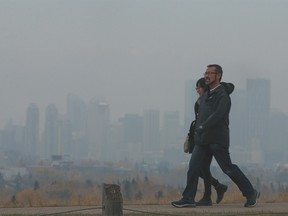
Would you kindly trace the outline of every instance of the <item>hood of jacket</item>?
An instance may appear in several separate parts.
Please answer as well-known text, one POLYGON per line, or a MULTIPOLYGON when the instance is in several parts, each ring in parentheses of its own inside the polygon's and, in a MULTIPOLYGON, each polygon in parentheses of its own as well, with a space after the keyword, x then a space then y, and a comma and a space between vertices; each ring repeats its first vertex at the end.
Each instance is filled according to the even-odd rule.
POLYGON ((224 87, 225 91, 230 95, 234 90, 234 84, 230 83, 222 82, 220 84, 224 87))

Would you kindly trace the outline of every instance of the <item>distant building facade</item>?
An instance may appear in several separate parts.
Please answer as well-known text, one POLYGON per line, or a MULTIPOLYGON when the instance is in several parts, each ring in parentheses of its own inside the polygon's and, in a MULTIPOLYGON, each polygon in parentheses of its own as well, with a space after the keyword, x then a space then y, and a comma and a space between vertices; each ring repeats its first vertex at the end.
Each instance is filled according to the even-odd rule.
POLYGON ((30 104, 28 108, 27 107, 26 115, 25 134, 25 147, 23 151, 25 155, 36 159, 40 152, 40 138, 39 113, 39 109, 36 104, 30 104))
POLYGON ((160 142, 160 111, 158 110, 147 109, 149 110, 144 110, 144 114, 143 121, 144 119, 143 138, 143 142, 142 151, 144 155, 144 157, 149 158, 153 158, 161 156, 159 154, 163 149, 160 142))
POLYGON ((125 160, 125 158, 134 160, 140 156, 141 154, 141 147, 143 143, 143 136, 144 122, 143 117, 138 114, 125 114, 124 117, 120 118, 119 121, 121 123, 123 136, 122 137, 122 142, 121 147, 119 150, 121 153, 121 158, 125 160), (130 153, 133 152, 133 154, 130 153))
POLYGON ((231 96, 232 100, 231 117, 231 153, 235 155, 234 159, 241 163, 256 164, 262 164, 268 161, 265 155, 269 147, 269 137, 271 134, 269 128, 269 120, 271 111, 270 102, 271 98, 270 93, 271 89, 269 80, 263 79, 247 79, 246 84, 246 90, 235 90, 231 96))
POLYGON ((87 106, 85 102, 79 97, 76 95, 69 93, 67 96, 67 117, 66 117, 71 123, 73 133, 74 132, 79 134, 80 133, 84 134, 86 127, 86 126, 87 106))
POLYGON ((58 110, 54 104, 49 104, 46 108, 45 112, 45 116, 44 135, 44 147, 45 151, 44 153, 46 158, 51 158, 52 155, 58 155, 60 154, 59 137, 59 127, 58 110))
POLYGON ((184 131, 187 131, 188 133, 190 126, 191 122, 195 119, 194 106, 195 103, 198 97, 197 93, 195 89, 197 80, 187 80, 185 83, 185 98, 184 105, 185 103, 184 112, 184 131))
POLYGON ((164 149, 170 148, 179 147, 179 144, 182 143, 185 138, 185 136, 183 132, 183 130, 180 124, 180 113, 177 111, 165 111, 163 115, 163 121, 161 133, 161 139, 162 145, 164 149))
POLYGON ((89 158, 93 158, 97 160, 109 160, 109 152, 111 148, 111 147, 108 142, 108 134, 110 122, 110 112, 109 105, 107 102, 94 99, 89 102, 88 106, 87 117, 87 130, 88 152, 88 156, 89 158))
MULTIPOLYGON (((65 125, 68 126, 69 123, 71 125, 69 125, 72 135, 71 142, 69 145, 71 150, 72 149, 69 154, 73 155, 73 158, 79 159, 82 158, 87 157, 89 150, 88 151, 87 134, 87 105, 84 101, 83 99, 76 95, 69 93, 67 96, 67 111, 66 115, 67 121, 71 122, 70 123, 66 122, 65 125)), ((66 133, 65 131, 66 135, 69 129, 66 127, 66 133)))

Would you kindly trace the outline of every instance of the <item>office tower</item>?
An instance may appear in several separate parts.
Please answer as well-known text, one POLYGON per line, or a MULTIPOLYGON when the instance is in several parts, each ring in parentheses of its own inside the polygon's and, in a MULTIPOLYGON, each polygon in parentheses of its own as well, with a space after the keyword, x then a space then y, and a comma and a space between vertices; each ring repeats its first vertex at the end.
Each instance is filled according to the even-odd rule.
POLYGON ((231 95, 230 94, 232 104, 230 114, 230 121, 229 125, 230 129, 230 137, 231 149, 230 151, 235 162, 240 163, 245 163, 250 160, 250 143, 248 146, 248 133, 249 127, 248 129, 247 114, 247 95, 246 90, 243 90, 235 89, 231 95))
POLYGON ((24 154, 32 158, 36 158, 40 151, 40 147, 39 130, 39 110, 37 106, 38 105, 31 103, 27 109, 26 113, 26 117, 25 136, 25 147, 23 150, 24 154))
POLYGON ((11 162, 15 162, 16 158, 18 159, 23 156, 23 152, 25 141, 25 130, 23 126, 16 125, 11 121, 9 121, 1 132, 1 147, 2 151, 4 151, 7 157, 13 156, 7 160, 9 160, 12 158, 11 162))
POLYGON ((233 141, 233 145, 238 145, 244 148, 247 148, 247 115, 247 95, 246 90, 243 90, 235 89, 231 95, 230 94, 232 106, 231 104, 230 119, 230 129, 231 141, 233 141))
POLYGON ((45 116, 44 135, 44 140, 45 156, 50 159, 53 155, 58 155, 60 154, 59 137, 59 127, 58 114, 58 110, 54 104, 49 104, 46 108, 45 112, 45 116))
POLYGON ((71 122, 70 121, 70 120, 65 119, 61 119, 57 122, 59 122, 59 145, 60 151, 58 152, 62 155, 65 155, 74 156, 78 153, 75 150, 74 141, 73 143, 72 134, 72 129, 73 127, 71 122))
POLYGON ((257 138, 263 138, 263 137, 265 133, 265 127, 268 122, 267 121, 269 117, 270 109, 270 81, 265 79, 247 79, 247 96, 248 114, 248 118, 250 130, 250 136, 257 138))
POLYGON ((110 114, 109 105, 108 103, 104 101, 99 101, 94 99, 89 102, 88 106, 87 119, 87 130, 88 152, 88 156, 95 159, 100 160, 107 160, 112 159, 109 156, 111 149, 111 147, 107 141, 110 121, 110 114))
POLYGON ((156 154, 163 150, 161 146, 160 145, 160 111, 156 110, 145 110, 144 113, 144 121, 143 138, 143 142, 142 151, 145 153, 152 154, 153 156, 154 152, 156 154))
POLYGON ((188 133, 190 126, 191 122, 195 119, 194 109, 194 105, 198 97, 197 93, 195 89, 197 80, 187 80, 185 83, 185 102, 184 121, 184 130, 185 134, 186 132, 188 133))
POLYGON ((271 113, 269 123, 269 137, 267 141, 267 142, 271 144, 265 148, 268 148, 264 150, 265 156, 265 161, 267 165, 283 164, 287 164, 288 162, 288 144, 287 146, 288 135, 287 130, 288 132, 288 117, 283 112, 275 110, 274 109, 271 113))
MULTIPOLYGON (((85 157, 87 157, 88 153, 88 147, 86 133, 86 128, 87 106, 85 102, 78 96, 71 93, 67 95, 67 114, 66 119, 70 122, 69 131, 71 128, 72 138, 70 145, 69 143, 71 149, 70 150, 70 154, 72 154, 75 159, 79 159, 85 157)), ((68 122, 64 123, 67 127, 68 122)))
POLYGON ((270 144, 266 142, 269 136, 268 137, 268 132, 270 108, 270 81, 265 79, 247 79, 247 117, 248 137, 250 145, 252 163, 262 162, 260 161, 263 159, 259 158, 259 152, 266 151, 270 144), (253 161, 256 159, 257 161, 253 161))
POLYGON ((122 159, 128 158, 129 159, 136 159, 140 153, 141 152, 141 148, 143 141, 143 117, 137 114, 124 114, 126 115, 118 120, 122 124, 123 138, 121 145, 121 149, 118 150, 122 152, 121 153, 122 159))
POLYGON ((85 131, 86 123, 86 105, 84 101, 79 97, 71 93, 67 95, 67 118, 71 123, 73 132, 82 133, 85 131))
POLYGON ((109 152, 109 161, 114 162, 118 162, 122 160, 122 161, 133 158, 136 153, 132 150, 127 150, 129 151, 128 153, 126 148, 125 150, 124 143, 124 138, 123 125, 119 122, 117 123, 116 123, 109 125, 108 130, 107 143, 109 144, 109 148, 111 149, 109 152))
POLYGON ((165 112, 163 116, 163 121, 161 137, 162 147, 163 145, 164 149, 176 147, 177 148, 181 146, 181 148, 183 147, 182 145, 185 139, 184 135, 185 134, 181 133, 180 119, 180 115, 179 112, 173 111, 169 111, 171 112, 165 112))

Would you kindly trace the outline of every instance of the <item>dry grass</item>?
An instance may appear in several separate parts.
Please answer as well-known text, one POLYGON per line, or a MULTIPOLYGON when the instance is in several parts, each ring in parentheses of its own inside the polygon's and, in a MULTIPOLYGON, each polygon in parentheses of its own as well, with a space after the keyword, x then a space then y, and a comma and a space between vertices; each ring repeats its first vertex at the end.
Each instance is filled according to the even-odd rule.
MULTIPOLYGON (((110 173, 102 175, 92 174, 83 175, 76 171, 71 171, 67 176, 63 176, 63 172, 57 171, 50 169, 39 169, 39 171, 33 173, 34 179, 40 182, 38 190, 34 190, 30 187, 15 193, 14 189, 4 188, 0 188, 0 207, 32 207, 55 206, 94 206, 102 205, 102 186, 99 182, 111 183, 120 185, 124 204, 160 204, 170 204, 171 201, 181 198, 183 187, 168 186, 165 180, 173 180, 176 186, 177 179, 183 179, 185 175, 185 169, 179 170, 180 169, 173 170, 166 175, 161 177, 156 175, 148 178, 138 173, 133 175, 131 173, 128 179, 126 174, 116 176, 110 173), (97 183, 94 179, 97 179, 97 183)), ((265 202, 269 203, 278 202, 288 202, 288 192, 286 187, 277 190, 271 183, 263 183, 258 185, 260 192, 261 190, 260 202, 265 202)), ((231 183, 224 197, 222 203, 243 203, 245 199, 235 184, 231 183)), ((199 190, 196 197, 196 200, 200 199, 203 193, 203 184, 200 180, 198 188, 199 190)), ((215 200, 215 192, 212 188, 212 200, 215 200)), ((23 181, 25 180, 23 176, 23 181)))
MULTIPOLYGON (((102 199, 102 189, 98 187, 88 188, 84 188, 77 190, 72 188, 68 189, 63 188, 60 186, 55 187, 50 187, 45 190, 36 190, 28 189, 17 193, 16 198, 13 203, 10 199, 1 197, 1 207, 32 207, 55 206, 94 206, 101 205, 102 199)), ((145 205, 149 204, 158 205, 170 204, 171 201, 179 199, 181 196, 179 190, 170 188, 169 190, 166 188, 162 189, 163 196, 159 197, 161 198, 155 196, 155 192, 160 190, 162 188, 159 186, 147 185, 143 188, 144 193, 142 199, 128 199, 123 195, 123 200, 124 204, 136 204, 145 205)), ((222 203, 240 203, 245 201, 245 199, 237 188, 234 187, 229 189, 226 193, 222 203)), ((260 197, 260 201, 269 203, 280 202, 288 202, 288 193, 265 193, 260 197)), ((200 199, 202 192, 198 192, 195 200, 200 199)), ((211 199, 215 200, 215 194, 213 194, 211 199)))

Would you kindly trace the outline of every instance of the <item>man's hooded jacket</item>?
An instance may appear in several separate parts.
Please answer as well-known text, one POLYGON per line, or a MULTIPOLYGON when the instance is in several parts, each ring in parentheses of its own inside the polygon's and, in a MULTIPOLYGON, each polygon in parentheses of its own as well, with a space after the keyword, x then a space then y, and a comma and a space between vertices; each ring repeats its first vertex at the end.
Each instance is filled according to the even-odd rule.
POLYGON ((235 86, 231 83, 220 83, 222 84, 212 91, 208 89, 201 98, 196 124, 194 138, 195 144, 198 145, 219 144, 228 147, 229 145, 229 114, 231 106, 231 100, 229 95, 233 92, 235 86))

